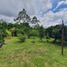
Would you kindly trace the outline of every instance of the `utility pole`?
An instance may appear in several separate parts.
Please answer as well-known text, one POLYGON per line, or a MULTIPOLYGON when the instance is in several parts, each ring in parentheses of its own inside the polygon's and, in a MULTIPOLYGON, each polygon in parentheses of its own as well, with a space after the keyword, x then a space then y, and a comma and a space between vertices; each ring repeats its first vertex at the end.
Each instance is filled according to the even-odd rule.
POLYGON ((62 34, 61 39, 62 37, 61 46, 61 53, 63 56, 63 52, 64 44, 64 23, 62 19, 62 34))

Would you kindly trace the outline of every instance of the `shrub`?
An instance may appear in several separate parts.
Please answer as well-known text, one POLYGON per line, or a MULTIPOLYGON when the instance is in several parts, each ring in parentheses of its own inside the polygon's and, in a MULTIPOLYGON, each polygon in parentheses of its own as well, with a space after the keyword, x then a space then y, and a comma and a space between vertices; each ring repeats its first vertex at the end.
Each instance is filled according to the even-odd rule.
POLYGON ((26 40, 26 36, 21 34, 17 37, 19 37, 20 42, 25 42, 26 40))
POLYGON ((3 46, 4 42, 4 38, 2 34, 0 34, 0 48, 3 46))

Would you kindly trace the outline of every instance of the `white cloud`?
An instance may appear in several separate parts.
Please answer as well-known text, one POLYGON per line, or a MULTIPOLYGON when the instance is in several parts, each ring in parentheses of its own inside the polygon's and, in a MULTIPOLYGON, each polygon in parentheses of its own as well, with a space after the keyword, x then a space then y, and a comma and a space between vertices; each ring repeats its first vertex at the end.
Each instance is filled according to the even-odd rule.
POLYGON ((64 10, 54 13, 51 11, 47 11, 52 8, 54 9, 52 10, 56 10, 60 5, 61 7, 61 4, 67 4, 67 0, 0 0, 0 18, 4 18, 2 19, 9 21, 13 21, 14 17, 16 17, 19 11, 23 9, 24 7, 27 11, 27 12, 30 16, 34 16, 35 15, 39 18, 42 23, 41 24, 45 26, 43 27, 47 27, 53 25, 60 24, 61 22, 62 17, 65 21, 66 24, 67 18, 67 9, 65 8, 64 10), (44 18, 43 16, 44 14, 44 18))
POLYGON ((30 15, 36 15, 40 14, 41 11, 47 11, 50 7, 51 9, 51 5, 50 0, 0 0, 0 14, 6 15, 9 16, 16 16, 18 12, 24 8, 25 8, 30 15), (49 4, 49 5, 48 6, 48 4, 49 4))
POLYGON ((67 0, 64 0, 64 3, 67 4, 67 0))
POLYGON ((67 9, 63 9, 65 10, 55 13, 54 13, 51 11, 50 11, 46 14, 45 14, 43 19, 41 21, 42 23, 41 24, 45 26, 43 27, 48 27, 52 25, 55 25, 63 23, 62 22, 63 19, 64 21, 64 23, 67 24, 67 9))
MULTIPOLYGON (((51 0, 0 0, 0 14, 1 16, 0 17, 4 19, 7 18, 9 18, 7 20, 11 18, 12 17, 16 17, 19 11, 23 9, 24 7, 26 9, 28 14, 31 16, 37 15, 35 16, 40 17, 41 16, 43 12, 47 12, 50 8, 51 10, 52 5, 50 1, 51 0)), ((11 21, 12 21, 12 20, 11 19, 11 21)))
POLYGON ((7 22, 14 22, 14 18, 16 17, 7 17, 9 16, 0 15, 0 19, 2 19, 7 22))

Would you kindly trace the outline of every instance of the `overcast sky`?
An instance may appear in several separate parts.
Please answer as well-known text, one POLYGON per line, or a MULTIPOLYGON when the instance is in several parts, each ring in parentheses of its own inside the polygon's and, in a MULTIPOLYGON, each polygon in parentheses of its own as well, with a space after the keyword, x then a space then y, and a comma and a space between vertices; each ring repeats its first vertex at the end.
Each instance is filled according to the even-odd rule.
POLYGON ((28 14, 31 16, 38 16, 36 17, 40 18, 41 24, 47 27, 48 26, 57 24, 61 23, 61 21, 62 17, 65 23, 66 24, 67 24, 66 20, 67 22, 67 0, 0 0, 0 18, 3 18, 4 20, 11 21, 17 16, 18 12, 22 10, 24 7, 26 9, 28 14))

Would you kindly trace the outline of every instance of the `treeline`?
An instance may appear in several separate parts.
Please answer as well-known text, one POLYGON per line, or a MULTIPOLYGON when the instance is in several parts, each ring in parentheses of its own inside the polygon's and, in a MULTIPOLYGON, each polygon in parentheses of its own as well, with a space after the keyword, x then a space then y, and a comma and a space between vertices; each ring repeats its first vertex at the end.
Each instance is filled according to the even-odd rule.
MULTIPOLYGON (((37 18, 35 15, 33 18, 30 18, 30 17, 27 13, 25 9, 23 9, 20 13, 19 11, 17 18, 14 19, 14 20, 16 23, 11 22, 13 23, 8 23, 2 20, 0 20, 0 45, 1 47, 4 43, 4 40, 5 38, 10 36, 13 37, 18 37, 19 39, 19 41, 23 42, 27 41, 25 40, 32 37, 39 37, 41 41, 45 38, 45 40, 46 38, 48 42, 49 38, 53 38, 55 40, 52 42, 57 42, 58 40, 61 41, 62 26, 63 25, 59 25, 48 27, 47 29, 42 26, 39 25, 39 23, 41 23, 37 18)), ((67 26, 64 26, 64 40, 67 41, 67 26)))
MULTIPOLYGON (((52 26, 46 29, 46 32, 50 38, 54 38, 54 42, 57 42, 57 40, 61 41, 62 37, 62 24, 54 26, 52 26)), ((65 24, 64 27, 64 41, 67 41, 67 26, 65 24)))

